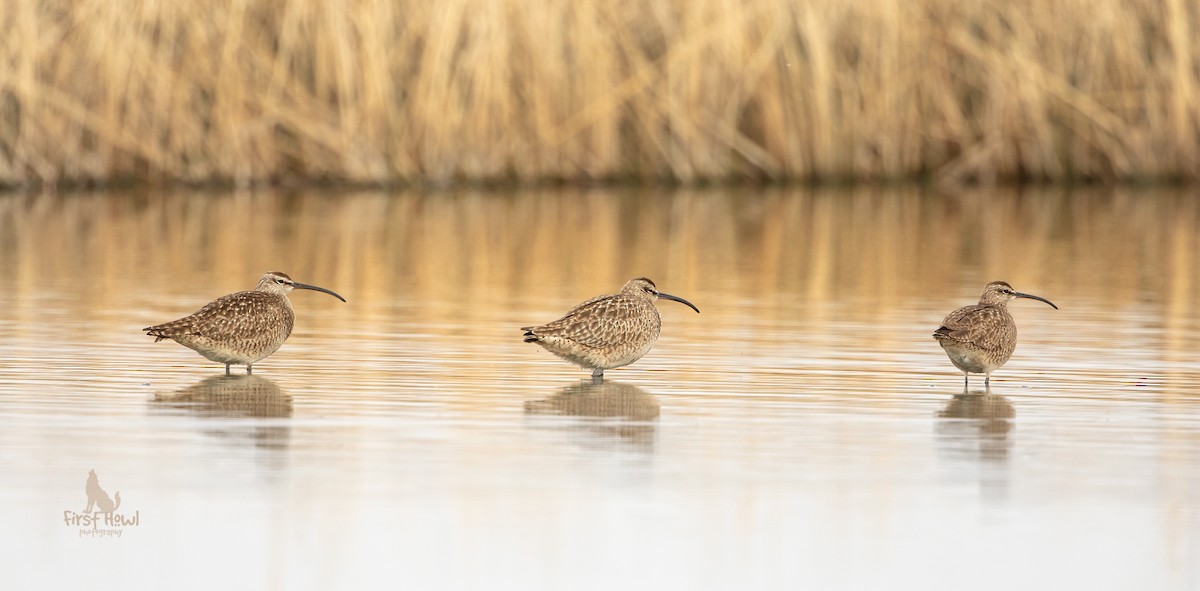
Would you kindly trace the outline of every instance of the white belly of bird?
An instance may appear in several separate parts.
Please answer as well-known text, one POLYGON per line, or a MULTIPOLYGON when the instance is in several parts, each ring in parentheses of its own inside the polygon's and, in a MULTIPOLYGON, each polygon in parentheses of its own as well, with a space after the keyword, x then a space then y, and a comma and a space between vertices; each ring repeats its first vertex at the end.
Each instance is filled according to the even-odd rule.
POLYGON ((959 347, 947 346, 943 340, 942 345, 953 364, 961 370, 970 373, 986 373, 997 368, 989 366, 989 361, 980 353, 959 347))
POLYGON ((604 369, 611 369, 625 366, 634 362, 646 355, 653 347, 655 340, 648 340, 645 344, 633 350, 627 355, 620 356, 609 359, 607 364, 602 367, 604 369))
POLYGON ((206 358, 217 363, 245 365, 255 363, 271 355, 281 347, 283 341, 254 350, 235 350, 231 347, 214 344, 211 340, 201 337, 194 337, 190 339, 179 339, 178 342, 194 350, 206 358))

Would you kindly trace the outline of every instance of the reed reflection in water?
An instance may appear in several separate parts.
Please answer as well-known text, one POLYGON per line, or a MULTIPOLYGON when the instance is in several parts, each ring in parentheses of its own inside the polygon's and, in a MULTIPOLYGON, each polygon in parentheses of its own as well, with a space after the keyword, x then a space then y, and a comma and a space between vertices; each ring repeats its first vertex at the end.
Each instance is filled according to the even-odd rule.
POLYGON ((97 568, 177 587, 229 586, 225 572, 247 587, 366 587, 385 577, 414 587, 609 588, 782 588, 966 587, 986 571, 994 588, 1027 586, 1030 572, 1044 585, 1070 588, 1136 579, 1147 588, 1184 588, 1198 580, 1200 425, 1199 209, 1189 193, 1129 191, 985 190, 942 195, 907 189, 824 191, 742 188, 705 191, 551 189, 515 192, 379 193, 83 194, 0 197, 0 448, 6 506, 16 507, 0 549, 19 569, 0 573, 0 588, 49 577, 45 586, 86 587, 97 568), (352 303, 299 299, 294 335, 250 376, 232 375, 182 348, 155 346, 138 329, 239 290, 273 268, 333 287, 352 303), (664 305, 662 338, 639 363, 612 371, 601 388, 579 380, 584 373, 521 341, 519 329, 642 274, 705 311, 664 305), (1020 344, 985 396, 957 396, 962 379, 930 335, 947 311, 974 300, 982 284, 1000 278, 1053 300, 1062 310, 1014 309, 1020 344), (76 569, 53 569, 78 540, 51 516, 78 502, 79 478, 92 468, 154 523, 105 550, 75 552, 76 569), (181 581, 197 560, 222 566, 181 581), (252 540, 259 553, 238 551, 234 538, 252 540))

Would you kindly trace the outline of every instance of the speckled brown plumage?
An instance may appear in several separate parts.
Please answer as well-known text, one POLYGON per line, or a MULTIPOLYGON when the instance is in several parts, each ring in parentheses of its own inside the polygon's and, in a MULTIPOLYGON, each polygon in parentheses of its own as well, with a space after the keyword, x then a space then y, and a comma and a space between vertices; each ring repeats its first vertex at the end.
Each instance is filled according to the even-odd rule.
POLYGON ((285 273, 270 272, 263 275, 255 290, 233 293, 217 299, 187 317, 142 329, 157 342, 168 338, 194 350, 210 360, 225 364, 228 373, 231 364, 247 365, 247 372, 252 371, 252 364, 273 354, 290 335, 293 329, 295 316, 287 294, 295 288, 322 291, 345 301, 341 296, 324 288, 294 282, 285 273))
POLYGON ((997 281, 985 286, 978 304, 961 308, 949 314, 932 335, 943 348, 954 365, 964 372, 964 388, 971 373, 985 373, 985 384, 990 384, 990 373, 1003 366, 1010 358, 1015 350, 1017 337, 1016 324, 1007 309, 1007 303, 1016 298, 1027 298, 1042 301, 1057 309, 1053 303, 1041 297, 1014 291, 1007 282, 997 281))
POLYGON ((647 278, 636 278, 626 283, 619 292, 592 298, 574 307, 562 318, 540 326, 523 327, 524 341, 537 343, 552 353, 570 362, 593 371, 593 376, 602 377, 604 370, 625 366, 641 358, 652 348, 661 332, 661 317, 654 303, 659 298, 679 301, 699 312, 695 306, 681 298, 657 291, 654 283, 647 278))

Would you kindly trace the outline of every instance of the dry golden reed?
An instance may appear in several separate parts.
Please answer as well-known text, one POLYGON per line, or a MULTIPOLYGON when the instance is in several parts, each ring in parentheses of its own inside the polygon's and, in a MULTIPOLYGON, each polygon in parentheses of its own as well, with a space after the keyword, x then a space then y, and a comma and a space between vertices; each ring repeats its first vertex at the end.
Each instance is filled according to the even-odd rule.
POLYGON ((363 183, 623 179, 692 181, 734 179, 896 179, 928 177, 944 181, 1015 179, 1196 179, 1200 159, 1200 2, 1193 0, 1013 0, 1000 2, 949 0, 215 0, 207 3, 166 0, 3 0, 0 11, 0 185, 123 180, 251 183, 319 180, 363 183))

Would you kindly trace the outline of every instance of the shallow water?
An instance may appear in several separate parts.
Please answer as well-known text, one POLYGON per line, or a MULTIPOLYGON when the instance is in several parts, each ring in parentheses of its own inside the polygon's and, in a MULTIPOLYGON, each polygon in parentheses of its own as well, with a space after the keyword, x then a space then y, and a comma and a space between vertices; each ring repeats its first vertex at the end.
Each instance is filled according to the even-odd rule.
POLYGON ((894 190, 821 191, 740 189, 693 192, 545 190, 531 192, 132 194, 0 197, 0 492, 1 588, 351 588, 384 583, 400 588, 1200 589, 1200 319, 1194 294, 1200 274, 1200 211, 1193 196, 1168 192, 977 191, 951 195, 894 190), (518 327, 555 318, 572 305, 642 274, 699 306, 701 314, 663 300, 664 335, 650 354, 634 365, 609 372, 603 385, 520 338, 518 327), (153 343, 139 328, 188 314, 218 295, 252 287, 262 272, 276 269, 343 294, 349 304, 315 292, 296 292, 297 330, 280 351, 238 376, 171 342, 153 343), (964 397, 961 378, 929 335, 947 311, 969 304, 992 278, 1048 298, 1062 309, 1020 299, 1010 306, 1021 330, 1019 349, 984 396, 977 381, 964 397), (64 522, 64 512, 83 512, 88 471, 137 523, 106 539, 64 522))

